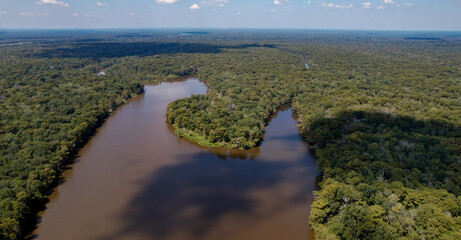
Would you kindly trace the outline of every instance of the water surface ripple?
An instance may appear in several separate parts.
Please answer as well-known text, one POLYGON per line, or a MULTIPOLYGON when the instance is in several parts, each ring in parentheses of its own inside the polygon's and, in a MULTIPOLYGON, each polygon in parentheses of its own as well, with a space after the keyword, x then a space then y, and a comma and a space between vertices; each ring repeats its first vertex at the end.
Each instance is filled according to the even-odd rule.
POLYGON ((90 141, 80 152, 75 164, 62 175, 66 181, 55 189, 45 211, 40 213, 41 219, 35 234, 36 238, 46 240, 140 239, 185 240, 195 239, 206 240, 250 240, 313 239, 307 223, 309 209, 316 186, 316 163, 309 153, 307 144, 303 141, 290 108, 281 109, 269 124, 261 146, 245 151, 205 148, 175 135, 165 121, 165 110, 168 103, 193 94, 206 94, 206 87, 195 78, 174 82, 167 82, 154 86, 146 86, 144 94, 130 101, 113 113, 90 141))

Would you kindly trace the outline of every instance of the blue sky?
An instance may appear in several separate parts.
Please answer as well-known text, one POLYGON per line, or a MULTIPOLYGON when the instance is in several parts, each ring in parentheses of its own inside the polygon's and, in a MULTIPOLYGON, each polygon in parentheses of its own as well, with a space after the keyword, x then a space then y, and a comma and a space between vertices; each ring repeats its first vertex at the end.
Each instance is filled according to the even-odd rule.
POLYGON ((0 28, 292 28, 315 29, 361 29, 384 30, 461 30, 461 0, 309 0, 154 0, 0 0, 0 28))

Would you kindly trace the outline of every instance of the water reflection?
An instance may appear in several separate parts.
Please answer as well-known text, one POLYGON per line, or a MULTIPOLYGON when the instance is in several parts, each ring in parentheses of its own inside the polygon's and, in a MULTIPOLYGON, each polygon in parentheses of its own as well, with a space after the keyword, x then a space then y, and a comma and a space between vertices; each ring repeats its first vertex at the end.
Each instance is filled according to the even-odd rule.
POLYGON ((308 207, 312 201, 312 191, 316 189, 315 161, 308 152, 308 147, 299 134, 291 109, 283 109, 268 125, 262 146, 244 151, 200 147, 185 139, 178 139, 164 119, 166 105, 175 99, 205 92, 207 88, 195 78, 190 80, 147 87, 144 95, 128 103, 114 113, 88 144, 80 153, 79 163, 74 165, 73 170, 65 173, 66 183, 58 187, 52 196, 36 233, 39 239, 170 239, 174 240, 185 239, 240 239, 313 239, 307 224, 308 207))
MULTIPOLYGON (((144 232, 146 236, 154 236, 160 239, 180 239, 177 235, 188 236, 184 239, 218 239, 241 239, 226 236, 232 236, 237 233, 222 234, 231 226, 236 231, 249 231, 252 225, 257 225, 261 220, 274 217, 285 211, 300 205, 305 209, 299 214, 304 216, 301 232, 291 233, 299 237, 293 239, 307 239, 300 236, 306 236, 307 230, 307 210, 310 194, 305 189, 311 189, 311 182, 305 180, 310 170, 299 159, 288 164, 282 161, 275 162, 258 159, 259 163, 235 160, 223 164, 208 153, 198 153, 193 155, 177 155, 176 157, 187 161, 182 164, 161 169, 151 176, 150 184, 128 204, 132 207, 118 217, 125 220, 127 224, 124 228, 112 235, 108 239, 119 236, 128 236, 134 233, 144 232)), ((286 222, 295 223, 299 218, 289 218, 277 219, 286 222)), ((282 239, 268 236, 264 239, 282 239)), ((286 228, 279 231, 289 233, 286 228)), ((264 231, 270 232, 270 228, 264 231)))
MULTIPOLYGON (((178 154, 174 157, 181 160, 182 164, 162 168, 154 173, 143 191, 129 203, 130 209, 118 217, 126 220, 127 226, 107 238, 130 236, 134 233, 140 233, 160 239, 241 239, 309 239, 313 238, 307 227, 308 206, 312 200, 312 191, 316 188, 315 173, 315 164, 309 154, 307 145, 303 142, 290 108, 284 108, 275 115, 268 128, 262 145, 249 150, 231 150, 223 148, 213 148, 201 147, 204 151, 194 154, 178 154)), ((180 144, 198 145, 185 139, 180 139, 180 144)))

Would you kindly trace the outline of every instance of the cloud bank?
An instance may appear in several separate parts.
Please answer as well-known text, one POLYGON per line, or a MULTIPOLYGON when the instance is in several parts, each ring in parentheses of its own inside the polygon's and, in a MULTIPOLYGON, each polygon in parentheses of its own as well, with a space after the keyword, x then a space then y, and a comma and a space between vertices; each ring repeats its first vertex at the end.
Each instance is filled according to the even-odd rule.
POLYGON ((52 0, 42 0, 38 2, 34 2, 39 5, 48 4, 56 5, 62 7, 69 7, 69 4, 62 1, 52 0))
POLYGON ((172 4, 177 2, 177 0, 156 0, 157 3, 164 4, 172 4))

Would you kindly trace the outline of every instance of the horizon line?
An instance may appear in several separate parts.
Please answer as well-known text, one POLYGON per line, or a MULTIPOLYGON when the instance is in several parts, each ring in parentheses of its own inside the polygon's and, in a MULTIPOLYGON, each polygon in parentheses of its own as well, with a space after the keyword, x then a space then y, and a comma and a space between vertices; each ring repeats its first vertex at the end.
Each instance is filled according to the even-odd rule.
POLYGON ((26 28, 0 28, 0 30, 13 31, 17 30, 22 31, 47 31, 68 31, 75 30, 73 31, 84 30, 188 30, 193 29, 216 30, 299 30, 332 31, 364 31, 387 32, 461 32, 461 29, 457 30, 447 30, 425 29, 421 30, 409 29, 357 29, 352 28, 348 29, 330 28, 308 28, 286 27, 279 27, 275 28, 265 27, 132 27, 114 28, 110 27, 104 28, 71 28, 73 27, 65 28, 26 28))

